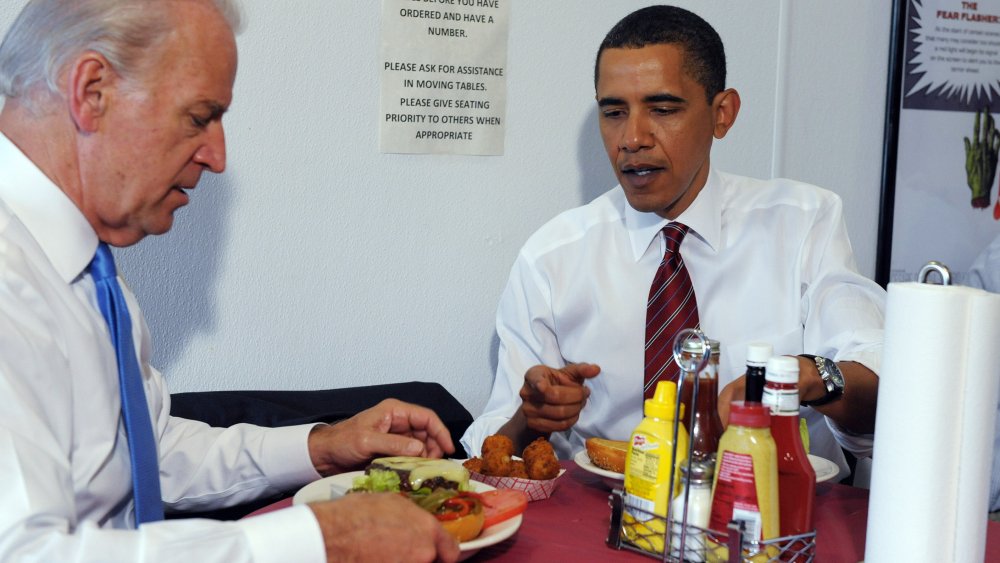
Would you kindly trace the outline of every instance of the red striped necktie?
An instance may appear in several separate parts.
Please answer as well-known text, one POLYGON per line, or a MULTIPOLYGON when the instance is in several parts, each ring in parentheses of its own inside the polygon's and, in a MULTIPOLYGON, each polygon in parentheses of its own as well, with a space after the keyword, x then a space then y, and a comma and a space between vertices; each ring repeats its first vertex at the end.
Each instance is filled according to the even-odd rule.
POLYGON ((688 227, 674 221, 662 229, 665 238, 666 248, 663 259, 651 285, 647 305, 644 380, 644 398, 651 398, 659 380, 677 381, 680 369, 673 359, 673 342, 676 334, 686 328, 699 328, 699 319, 696 299, 690 277, 679 250, 681 243, 688 231, 688 227))

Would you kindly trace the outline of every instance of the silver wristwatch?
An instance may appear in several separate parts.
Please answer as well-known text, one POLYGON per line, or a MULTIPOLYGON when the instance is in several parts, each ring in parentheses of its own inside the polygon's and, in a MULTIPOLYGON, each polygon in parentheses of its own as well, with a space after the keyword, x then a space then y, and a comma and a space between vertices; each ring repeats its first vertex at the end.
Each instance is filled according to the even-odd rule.
POLYGON ((834 361, 824 357, 807 354, 800 354, 800 356, 814 361, 825 387, 826 391, 825 395, 815 400, 800 402, 804 406, 822 406, 838 399, 842 396, 845 384, 842 372, 834 361))

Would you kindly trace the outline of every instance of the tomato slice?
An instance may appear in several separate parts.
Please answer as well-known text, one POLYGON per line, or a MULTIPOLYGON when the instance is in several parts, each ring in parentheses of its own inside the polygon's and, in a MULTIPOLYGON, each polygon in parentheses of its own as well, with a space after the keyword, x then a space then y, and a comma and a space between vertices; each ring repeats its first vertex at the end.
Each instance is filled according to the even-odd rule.
POLYGON ((484 507, 485 516, 484 529, 514 517, 524 512, 528 503, 527 495, 523 491, 508 489, 498 489, 479 493, 484 507))

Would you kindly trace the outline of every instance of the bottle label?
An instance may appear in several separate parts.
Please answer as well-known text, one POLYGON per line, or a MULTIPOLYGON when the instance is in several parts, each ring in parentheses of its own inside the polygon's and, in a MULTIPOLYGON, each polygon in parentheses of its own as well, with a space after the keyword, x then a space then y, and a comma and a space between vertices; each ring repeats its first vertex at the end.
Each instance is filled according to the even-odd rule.
POLYGON ((626 488, 641 496, 652 498, 654 486, 657 482, 659 474, 660 456, 654 452, 643 451, 632 449, 627 465, 627 479, 626 488))
POLYGON ((657 482, 659 474, 660 458, 658 452, 659 442, 650 439, 646 435, 637 433, 632 438, 632 442, 626 466, 625 485, 625 494, 626 505, 640 509, 636 511, 626 509, 636 520, 643 522, 652 518, 656 505, 657 482))
POLYGON ((725 530, 730 520, 744 521, 747 536, 758 540, 762 539, 762 521, 757 494, 752 455, 725 451, 719 461, 718 478, 712 504, 710 528, 716 530, 725 530))
POLYGON ((650 520, 654 517, 655 505, 655 501, 646 499, 630 493, 626 493, 624 498, 625 504, 625 511, 633 517, 637 522, 645 522, 650 520))
POLYGON ((764 388, 761 402, 771 410, 773 415, 799 415, 799 398, 797 389, 777 389, 769 385, 764 388))

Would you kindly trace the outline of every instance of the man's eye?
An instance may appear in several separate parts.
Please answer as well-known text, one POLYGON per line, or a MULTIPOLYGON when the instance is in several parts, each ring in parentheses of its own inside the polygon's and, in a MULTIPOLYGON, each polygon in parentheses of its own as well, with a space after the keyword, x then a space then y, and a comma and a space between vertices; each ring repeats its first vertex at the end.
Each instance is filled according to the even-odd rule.
POLYGON ((207 127, 210 122, 210 118, 201 117, 197 115, 192 114, 190 117, 193 125, 198 128, 203 128, 207 127))
POLYGON ((658 107, 653 109, 653 113, 660 115, 672 115, 678 111, 676 108, 658 107))
POLYGON ((615 118, 623 116, 626 113, 622 110, 618 109, 610 109, 602 111, 602 115, 606 118, 615 118))

